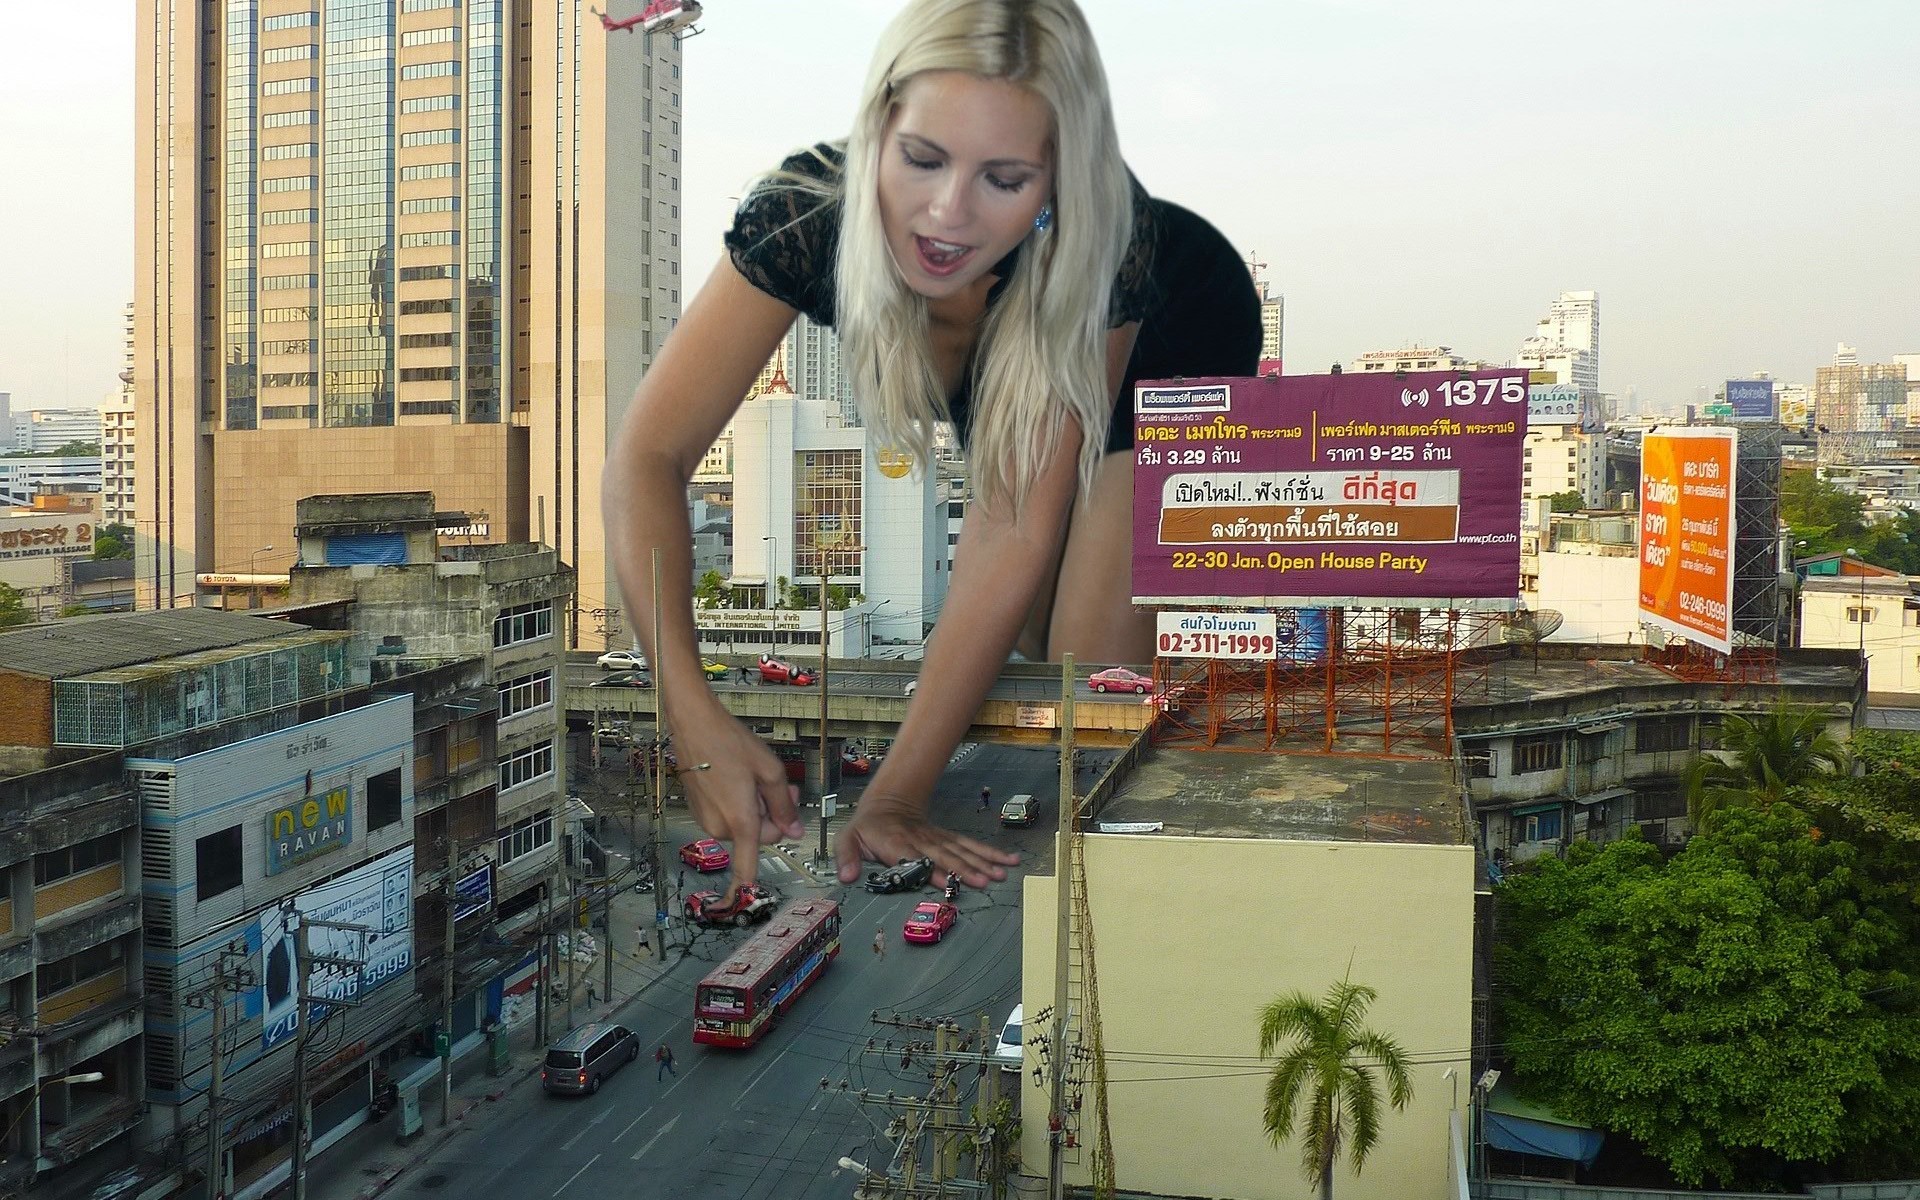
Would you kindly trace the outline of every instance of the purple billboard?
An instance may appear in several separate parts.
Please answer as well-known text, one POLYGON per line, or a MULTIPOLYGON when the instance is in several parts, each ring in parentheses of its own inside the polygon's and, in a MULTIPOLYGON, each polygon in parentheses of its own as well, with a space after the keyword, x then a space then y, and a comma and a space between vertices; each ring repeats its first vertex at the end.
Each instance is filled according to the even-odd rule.
POLYGON ((1142 384, 1135 393, 1133 601, 1143 605, 1206 603, 1257 607, 1378 606, 1511 610, 1518 598, 1522 459, 1530 392, 1525 368, 1478 371, 1228 378, 1142 384))

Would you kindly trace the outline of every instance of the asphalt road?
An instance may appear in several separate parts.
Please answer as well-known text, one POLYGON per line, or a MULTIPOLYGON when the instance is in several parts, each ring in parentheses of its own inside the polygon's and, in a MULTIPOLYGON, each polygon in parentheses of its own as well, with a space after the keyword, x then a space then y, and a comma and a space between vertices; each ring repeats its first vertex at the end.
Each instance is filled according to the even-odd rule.
MULTIPOLYGON (((907 681, 916 677, 913 673, 841 670, 836 668, 831 673, 829 685, 835 694, 899 696, 907 681)), ((1059 698, 1058 678, 1001 677, 987 694, 989 699, 1040 701, 1059 698)), ((566 681, 570 689, 591 686, 617 673, 603 671, 595 666, 591 657, 570 658, 566 670, 566 681)), ((737 669, 724 680, 713 681, 712 685, 717 692, 726 692, 791 686, 759 682, 756 674, 752 682, 739 683, 737 669)), ((1076 681, 1076 696, 1090 699, 1096 696, 1087 683, 1088 669, 1082 669, 1076 681)), ((805 657, 797 657, 791 661, 803 666, 810 665, 805 657)), ((817 695, 817 685, 801 689, 817 695)), ((1126 700, 1127 694, 1116 694, 1116 698, 1126 700)), ((810 663, 817 667, 817 655, 810 663)))
MULTIPOLYGON (((772 851, 761 874, 788 896, 825 893, 844 904, 841 957, 760 1045, 746 1052, 709 1049, 691 1043, 692 993, 699 978, 731 950, 739 934, 708 934, 658 983, 622 1008, 617 1019, 638 1031, 649 1052, 610 1078, 596 1097, 550 1098, 530 1087, 517 1089, 475 1134, 457 1138, 399 1180, 399 1194, 417 1196, 624 1199, 638 1194, 694 1200, 845 1199, 857 1184, 856 1173, 837 1167, 842 1155, 880 1167, 893 1153, 884 1131, 889 1111, 853 1099, 858 1089, 924 1096, 929 1084, 923 1064, 901 1068, 898 1046, 905 1033, 872 1022, 875 1011, 957 1019, 971 1030, 985 1013, 996 1028, 1018 997, 1020 962, 1020 874, 1050 868, 1048 804, 1034 829, 1003 832, 993 813, 978 812, 978 788, 989 785, 996 798, 1020 791, 1051 797, 1057 776, 1053 751, 973 744, 958 751, 942 788, 939 818, 969 833, 996 838, 1027 856, 1019 873, 988 890, 962 894, 960 922, 941 945, 912 946, 899 933, 915 901, 938 894, 883 896, 811 882, 772 851), (679 1075, 650 1080, 651 1048, 664 1040, 676 1049, 679 1075), (887 936, 884 958, 870 950, 876 929, 887 936)), ((694 834, 681 811, 668 814, 670 848, 694 834)))

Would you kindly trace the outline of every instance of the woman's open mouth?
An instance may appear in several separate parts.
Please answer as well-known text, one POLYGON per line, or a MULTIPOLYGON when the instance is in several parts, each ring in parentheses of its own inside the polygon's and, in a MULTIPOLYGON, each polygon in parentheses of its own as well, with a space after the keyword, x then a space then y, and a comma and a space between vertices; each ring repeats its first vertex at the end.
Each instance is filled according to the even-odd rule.
POLYGON ((972 253, 973 247, 945 242, 915 235, 914 239, 920 266, 927 274, 939 277, 951 275, 963 265, 972 253))

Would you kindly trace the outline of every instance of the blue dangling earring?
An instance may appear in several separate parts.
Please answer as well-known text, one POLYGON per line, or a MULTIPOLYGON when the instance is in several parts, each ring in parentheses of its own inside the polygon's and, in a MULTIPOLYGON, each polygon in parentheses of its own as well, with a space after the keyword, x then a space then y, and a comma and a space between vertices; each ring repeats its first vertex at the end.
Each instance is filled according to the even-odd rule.
POLYGON ((1050 228, 1053 214, 1050 205, 1044 205, 1034 219, 1034 228, 1039 231, 1044 231, 1050 228))

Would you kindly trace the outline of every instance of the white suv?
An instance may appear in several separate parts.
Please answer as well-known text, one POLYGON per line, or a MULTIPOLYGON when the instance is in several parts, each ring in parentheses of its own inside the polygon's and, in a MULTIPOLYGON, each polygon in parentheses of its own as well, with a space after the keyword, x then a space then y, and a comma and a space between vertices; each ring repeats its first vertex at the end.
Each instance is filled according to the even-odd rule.
POLYGON ((1000 1033, 993 1055, 1003 1070, 1017 1073, 1022 1069, 1023 1055, 1023 1004, 1015 1004, 1000 1033))

